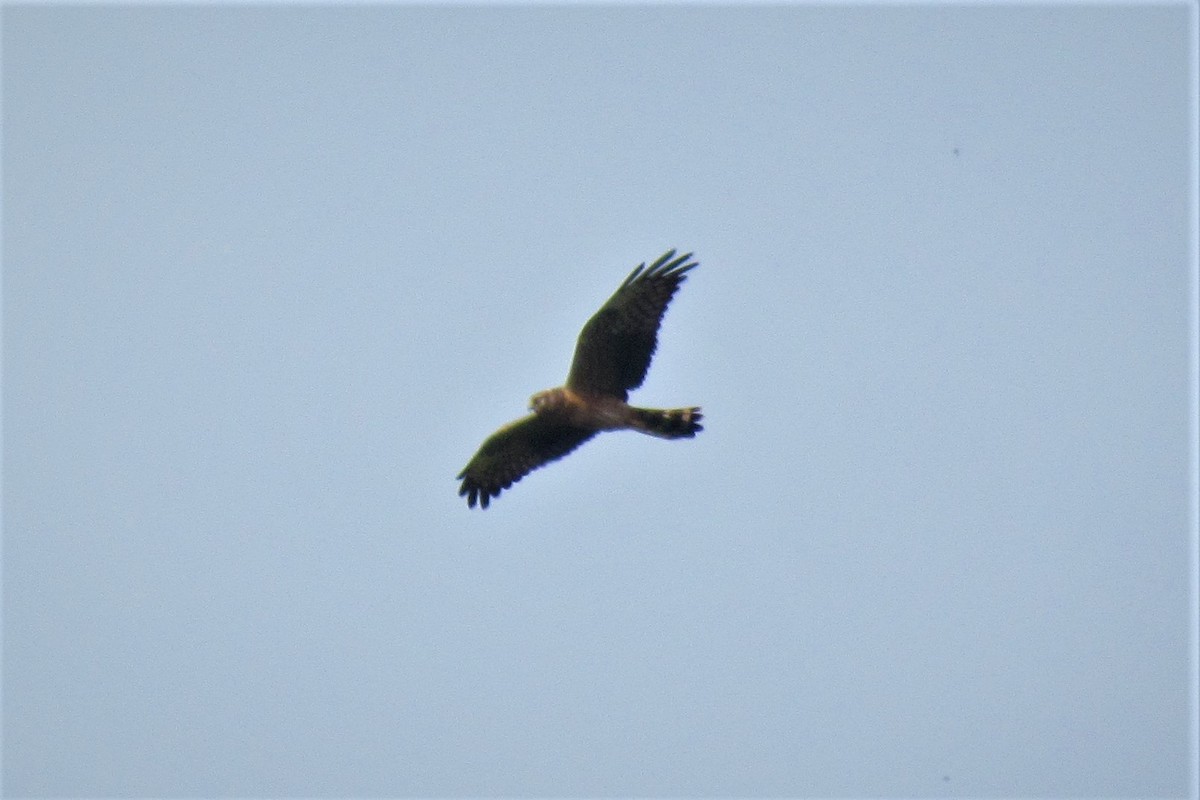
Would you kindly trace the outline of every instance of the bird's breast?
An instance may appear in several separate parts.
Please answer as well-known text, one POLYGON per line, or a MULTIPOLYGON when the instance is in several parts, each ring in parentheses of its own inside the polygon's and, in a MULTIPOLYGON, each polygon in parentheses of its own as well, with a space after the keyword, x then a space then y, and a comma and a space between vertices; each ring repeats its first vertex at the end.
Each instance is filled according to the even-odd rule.
POLYGON ((537 409, 539 414, 555 417, 577 427, 595 430, 608 430, 629 427, 629 414, 627 404, 620 399, 615 397, 585 395, 562 387, 553 391, 553 395, 537 409))

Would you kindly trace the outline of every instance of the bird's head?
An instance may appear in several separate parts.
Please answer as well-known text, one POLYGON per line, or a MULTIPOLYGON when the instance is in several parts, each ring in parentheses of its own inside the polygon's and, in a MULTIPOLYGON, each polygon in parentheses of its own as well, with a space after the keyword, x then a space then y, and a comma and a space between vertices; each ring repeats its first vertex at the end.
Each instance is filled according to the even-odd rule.
POLYGON ((529 403, 529 409, 534 412, 539 414, 552 410, 561 404, 561 389, 547 389, 549 390, 540 391, 531 396, 529 403))

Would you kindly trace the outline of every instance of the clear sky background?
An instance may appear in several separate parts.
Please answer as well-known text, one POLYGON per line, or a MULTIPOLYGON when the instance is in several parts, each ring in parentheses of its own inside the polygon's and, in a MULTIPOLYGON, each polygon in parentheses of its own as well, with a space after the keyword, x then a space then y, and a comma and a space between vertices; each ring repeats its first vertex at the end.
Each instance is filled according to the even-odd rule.
POLYGON ((1194 6, 785 7, 67 7, 3 6, 3 785, 8 795, 391 796, 483 795, 798 796, 1185 796, 1191 785, 1189 311, 1194 6), (524 413, 529 394, 563 381, 579 328, 635 266, 675 246, 701 261, 669 310, 641 404, 704 406, 706 430, 692 442, 609 433, 504 493, 487 512, 467 509, 453 477, 494 428, 524 413))

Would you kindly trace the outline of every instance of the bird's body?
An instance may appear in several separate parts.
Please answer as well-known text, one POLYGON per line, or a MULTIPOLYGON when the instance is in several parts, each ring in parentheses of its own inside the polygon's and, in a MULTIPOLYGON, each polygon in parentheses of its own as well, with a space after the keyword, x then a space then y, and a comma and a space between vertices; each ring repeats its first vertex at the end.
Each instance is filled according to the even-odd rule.
POLYGON ((663 410, 638 408, 627 404, 628 391, 641 386, 656 348, 657 332, 668 303, 695 263, 689 263, 690 253, 677 258, 673 249, 649 266, 639 265, 581 331, 566 385, 536 393, 529 403, 533 413, 505 426, 487 439, 458 478, 463 481, 459 491, 473 508, 477 501, 486 509, 491 499, 536 468, 562 457, 601 431, 629 429, 664 438, 691 438, 702 429, 700 409, 695 407, 663 410))
POLYGON ((601 395, 584 396, 565 386, 537 392, 530 400, 530 407, 536 414, 548 420, 552 420, 577 427, 599 431, 620 429, 628 426, 630 406, 619 398, 601 395))

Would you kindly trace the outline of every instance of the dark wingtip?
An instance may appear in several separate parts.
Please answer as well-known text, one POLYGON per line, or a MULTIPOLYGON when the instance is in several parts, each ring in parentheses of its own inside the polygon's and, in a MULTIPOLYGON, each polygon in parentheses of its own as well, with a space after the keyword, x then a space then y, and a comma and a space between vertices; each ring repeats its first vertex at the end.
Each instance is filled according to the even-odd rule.
POLYGON ((646 268, 645 261, 636 267, 627 277, 623 282, 619 288, 624 289, 637 280, 646 268))
POLYGON ((684 278, 684 274, 698 266, 698 262, 688 263, 693 258, 693 253, 689 252, 674 258, 676 250, 672 248, 657 264, 660 268, 657 274, 677 277, 681 283, 684 278))
MULTIPOLYGON (((480 493, 480 487, 472 482, 470 479, 465 479, 458 490, 458 496, 467 498, 468 508, 474 508, 480 493)), ((461 479, 467 474, 465 469, 457 478, 461 479)))
POLYGON ((468 507, 473 509, 478 504, 481 509, 488 509, 492 497, 500 495, 500 489, 492 489, 473 482, 469 479, 463 481, 458 493, 459 497, 466 496, 468 507))
POLYGON ((624 289, 636 281, 649 279, 661 276, 676 276, 681 283, 684 279, 683 274, 698 266, 699 262, 687 263, 693 256, 692 252, 676 257, 677 249, 671 248, 647 267, 645 261, 638 265, 629 275, 622 284, 620 289, 624 289))
POLYGON ((699 262, 687 263, 693 258, 693 253, 689 252, 674 260, 668 267, 676 273, 681 275, 686 272, 691 270, 699 266, 699 262))
POLYGON ((698 262, 692 263, 687 263, 694 254, 690 252, 676 258, 676 249, 672 248, 657 259, 647 268, 644 262, 633 271, 622 285, 622 289, 637 280, 647 280, 664 276, 675 277, 682 283, 684 273, 698 266, 698 262))
POLYGON ((650 268, 651 271, 655 270, 661 267, 673 258, 676 252, 674 248, 667 250, 664 254, 654 261, 650 268))

